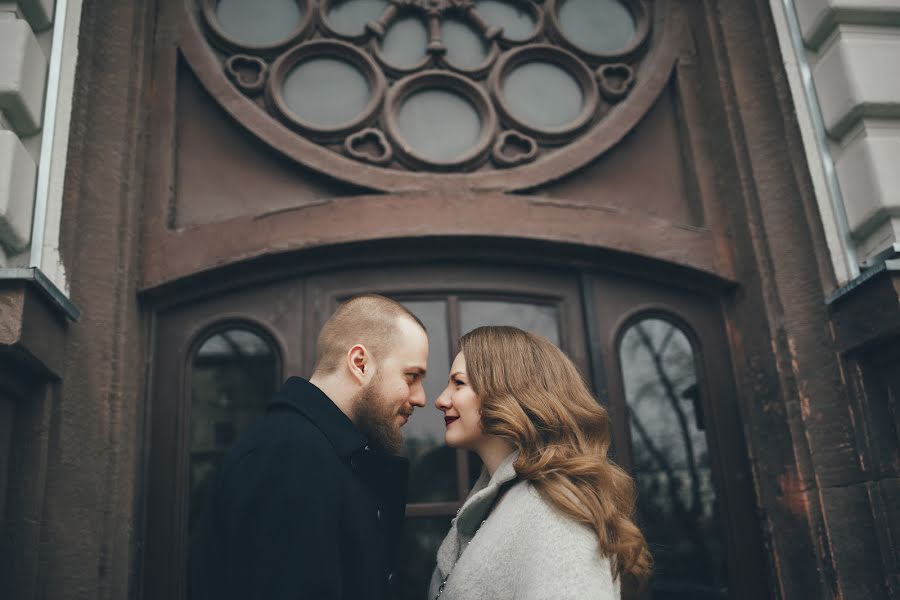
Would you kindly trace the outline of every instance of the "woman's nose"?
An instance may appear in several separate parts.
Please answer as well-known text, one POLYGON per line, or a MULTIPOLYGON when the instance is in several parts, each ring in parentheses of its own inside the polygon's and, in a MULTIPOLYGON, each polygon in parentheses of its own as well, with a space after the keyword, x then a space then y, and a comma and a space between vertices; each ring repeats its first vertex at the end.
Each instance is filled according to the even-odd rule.
POLYGON ((438 410, 445 411, 451 407, 450 398, 450 391, 448 386, 435 400, 435 406, 438 410))

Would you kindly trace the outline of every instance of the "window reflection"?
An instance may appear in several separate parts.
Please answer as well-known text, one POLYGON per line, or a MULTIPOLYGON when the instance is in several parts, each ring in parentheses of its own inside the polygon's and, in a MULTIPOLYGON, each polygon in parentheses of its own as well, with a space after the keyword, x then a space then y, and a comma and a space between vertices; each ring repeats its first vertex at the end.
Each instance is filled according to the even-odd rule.
POLYGON ((443 301, 408 301, 402 303, 425 324, 429 337, 429 355, 425 382, 426 406, 417 408, 403 429, 406 456, 411 460, 411 470, 408 497, 410 503, 422 502, 453 501, 458 499, 456 472, 457 468, 457 453, 444 445, 445 425, 442 414, 434 405, 434 401, 445 387, 448 369, 451 362, 447 313, 447 303, 443 301))
POLYGON ((402 548, 402 553, 399 564, 399 575, 404 583, 401 587, 397 596, 398 600, 422 600, 426 595, 431 576, 436 564, 436 553, 451 524, 451 517, 418 518, 407 519, 404 528, 402 548))
POLYGON ((224 455, 236 439, 264 410, 265 405, 274 394, 278 378, 276 354, 271 346, 259 335, 247 329, 235 328, 214 334, 203 342, 193 359, 191 372, 190 465, 190 487, 189 530, 193 526, 195 518, 203 506, 206 492, 224 455))
POLYGON ((653 600, 697 600, 728 597, 724 548, 720 535, 721 528, 715 491, 712 480, 703 413, 692 348, 685 334, 670 322, 659 319, 646 319, 629 328, 622 340, 620 351, 626 399, 628 405, 634 470, 638 488, 638 511, 655 561, 654 574, 651 586, 653 600))
POLYGON ((556 345, 560 345, 559 326, 556 307, 552 306, 521 302, 517 302, 486 300, 467 300, 460 303, 460 309, 461 333, 464 334, 480 326, 491 325, 500 325, 513 326, 543 336, 556 345))

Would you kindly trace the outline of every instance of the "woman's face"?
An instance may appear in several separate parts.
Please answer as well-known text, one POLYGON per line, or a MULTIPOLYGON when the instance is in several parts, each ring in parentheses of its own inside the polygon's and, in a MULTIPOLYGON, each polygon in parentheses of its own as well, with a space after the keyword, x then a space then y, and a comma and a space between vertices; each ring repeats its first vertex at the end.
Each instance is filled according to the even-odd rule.
POLYGON ((436 408, 444 413, 446 426, 445 443, 451 447, 475 450, 485 436, 482 430, 480 413, 481 401, 469 384, 464 354, 460 352, 454 360, 450 370, 448 385, 435 401, 436 408))

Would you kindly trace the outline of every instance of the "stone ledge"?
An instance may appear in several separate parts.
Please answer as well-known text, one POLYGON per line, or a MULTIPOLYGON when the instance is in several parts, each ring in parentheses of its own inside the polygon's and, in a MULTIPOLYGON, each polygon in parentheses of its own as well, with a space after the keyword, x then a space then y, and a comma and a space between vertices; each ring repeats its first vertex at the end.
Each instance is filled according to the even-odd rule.
POLYGON ((48 71, 48 63, 28 23, 19 19, 0 19, 0 89, 0 108, 15 131, 21 135, 32 135, 41 129, 45 89, 48 71))
POLYGON ((37 168, 24 146, 13 132, 0 130, 0 244, 14 252, 20 252, 26 248, 30 240, 34 205, 37 168))
POLYGON ((813 70, 813 77, 820 102, 822 116, 830 136, 839 140, 851 130, 858 120, 869 113, 879 117, 900 117, 900 78, 892 76, 900 59, 900 28, 895 36, 886 34, 881 29, 853 28, 841 26, 827 48, 822 53, 813 70))
POLYGON ((865 271, 853 281, 834 292, 828 299, 834 338, 838 349, 842 353, 854 352, 893 337, 900 336, 900 259, 889 259, 865 271))
POLYGON ((54 17, 55 0, 17 0, 22 13, 28 21, 35 32, 42 31, 52 26, 54 17))
POLYGON ((66 332, 69 320, 79 317, 78 309, 55 289, 37 269, 0 269, 0 358, 8 368, 12 364, 27 379, 59 379, 62 373, 66 332))
POLYGON ((888 27, 900 27, 900 9, 895 0, 794 0, 806 48, 816 52, 840 24, 888 27))

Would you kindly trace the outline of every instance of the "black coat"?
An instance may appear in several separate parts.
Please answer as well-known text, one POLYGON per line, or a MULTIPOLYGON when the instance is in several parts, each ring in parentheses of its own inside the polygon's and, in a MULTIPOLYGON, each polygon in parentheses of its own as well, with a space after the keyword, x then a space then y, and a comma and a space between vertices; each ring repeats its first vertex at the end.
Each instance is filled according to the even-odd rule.
POLYGON ((289 378, 262 418, 246 431, 225 457, 205 511, 191 536, 188 585, 189 600, 270 599, 348 600, 389 598, 405 507, 408 461, 371 452, 364 437, 343 413, 322 391, 302 378, 289 378))

